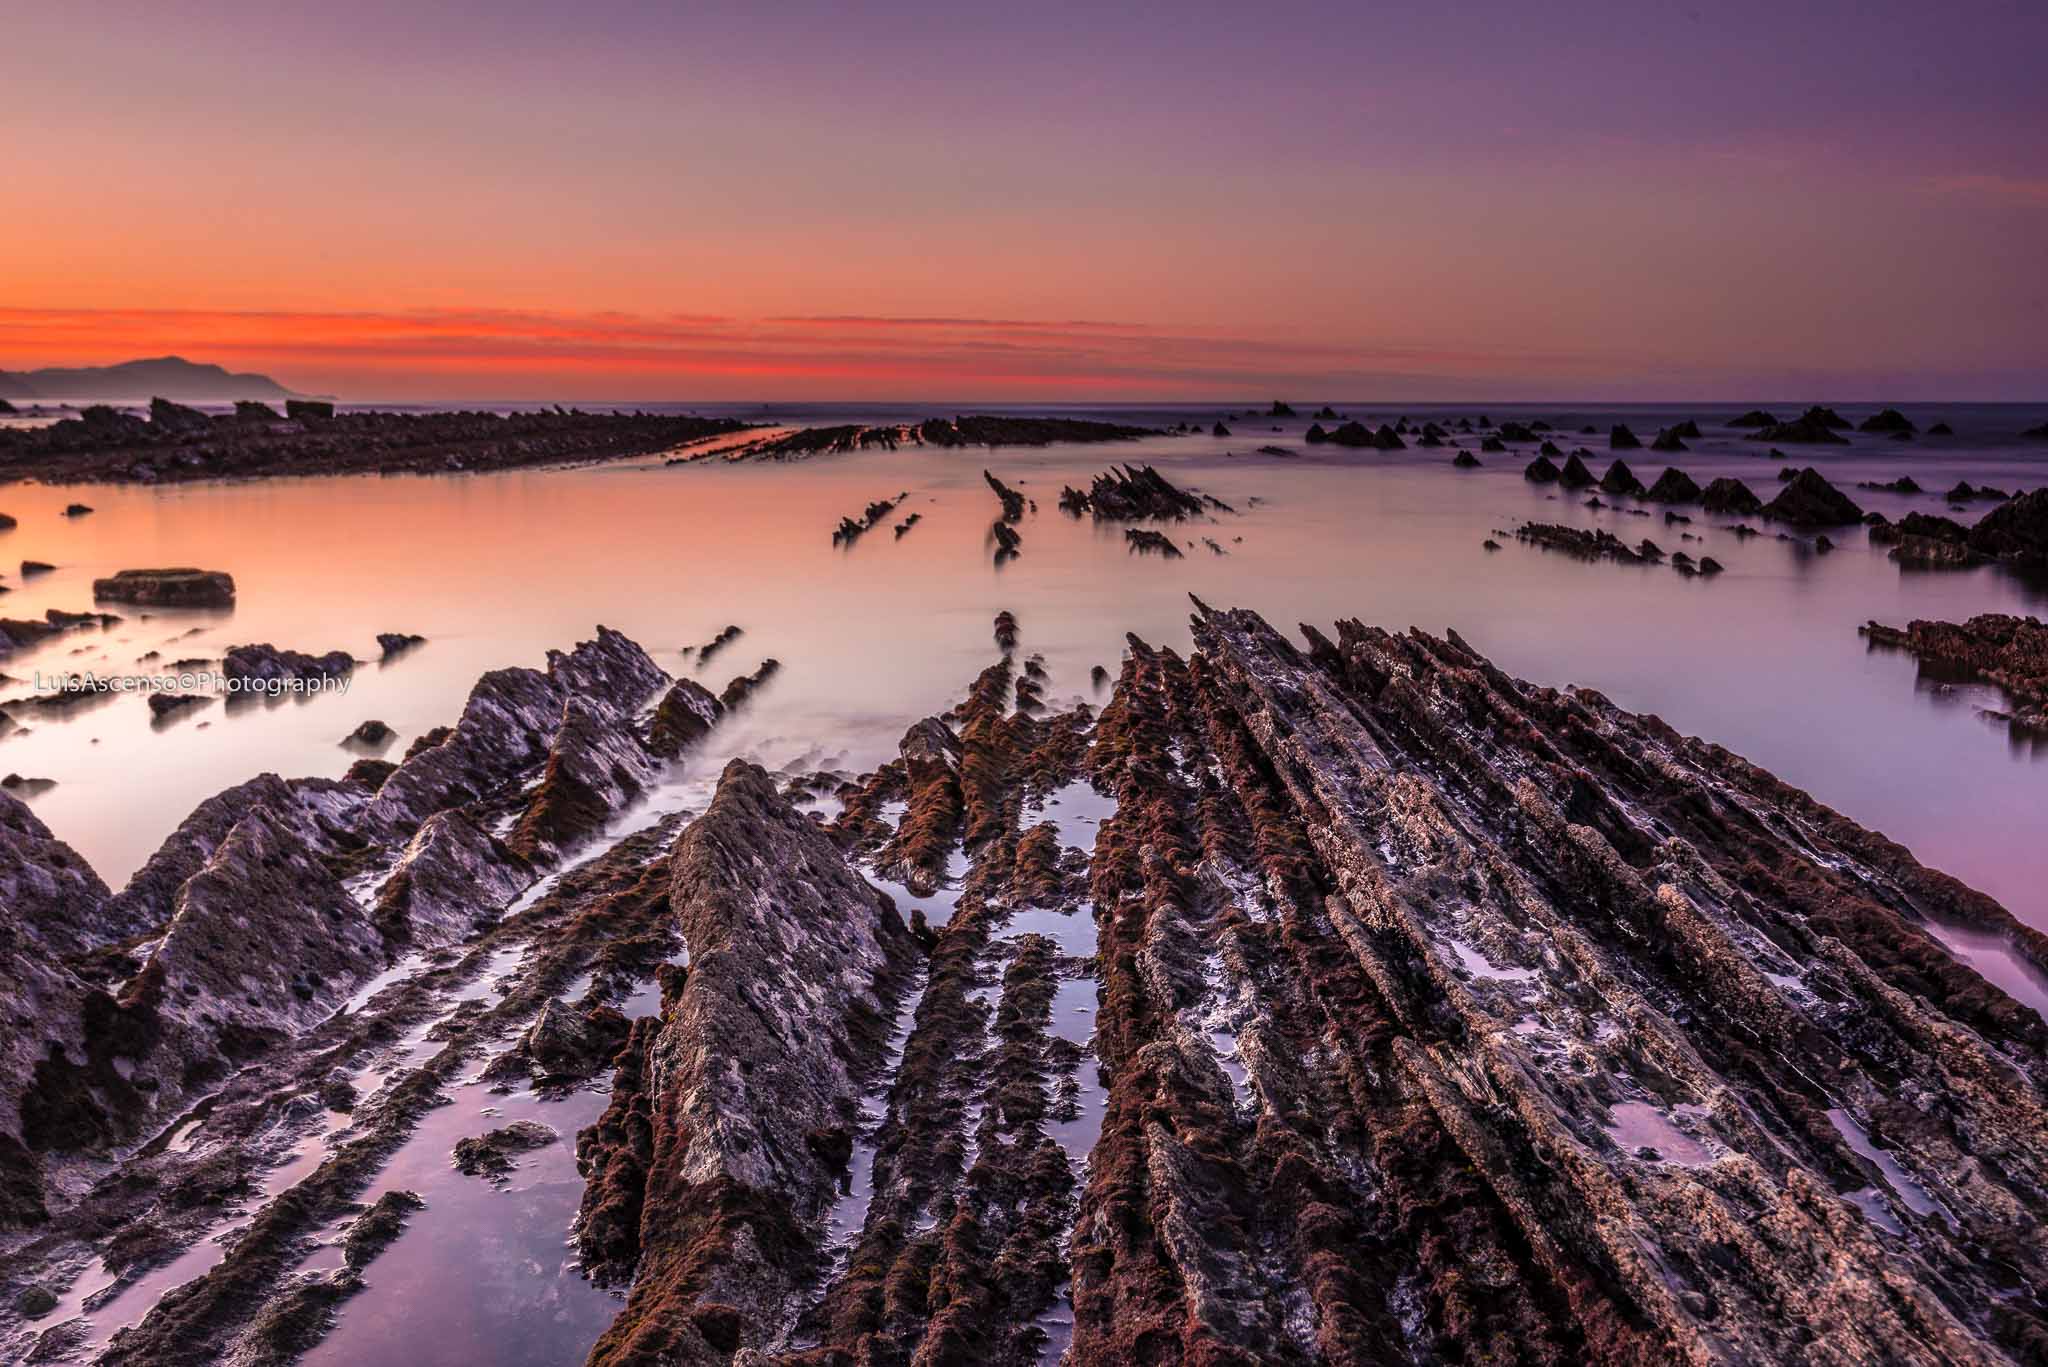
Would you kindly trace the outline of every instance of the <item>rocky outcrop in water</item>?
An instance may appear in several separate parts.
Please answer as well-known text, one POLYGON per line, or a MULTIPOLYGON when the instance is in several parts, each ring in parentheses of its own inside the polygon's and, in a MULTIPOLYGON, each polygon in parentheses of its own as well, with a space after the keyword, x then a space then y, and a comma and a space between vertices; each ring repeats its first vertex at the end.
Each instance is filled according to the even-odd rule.
POLYGON ((1790 474, 1780 491, 1763 509, 1764 514, 1794 527, 1817 528, 1854 525, 1862 521, 1862 509, 1832 485, 1815 468, 1807 467, 1790 474))
POLYGON ((1089 420, 989 415, 973 415, 947 420, 933 418, 915 429, 921 441, 940 446, 982 445, 987 446, 1041 446, 1059 443, 1094 443, 1131 440, 1161 434, 1153 429, 1089 420))
POLYGON ((96 579, 92 585, 95 600, 127 603, 147 607, 177 607, 224 608, 234 606, 235 583, 228 573, 187 568, 123 570, 108 578, 96 579))
POLYGON ((1684 472, 1673 467, 1667 467, 1644 496, 1650 501, 1669 503, 1688 503, 1702 500, 1702 493, 1698 485, 1684 472))
POLYGON ((341 679, 352 673, 357 662, 347 652, 334 651, 318 657, 288 649, 280 649, 267 643, 228 647, 222 656, 221 672, 231 688, 252 693, 278 690, 282 685, 297 682, 341 679))
POLYGON ((832 534, 832 543, 836 546, 850 546, 867 531, 871 530, 885 520, 907 496, 907 491, 893 498, 871 502, 866 506, 860 519, 845 517, 832 534))
POLYGON ((1007 485, 984 468, 983 475, 985 481, 998 498, 1002 509, 1002 521, 1009 523, 1019 522, 1024 515, 1026 504, 1025 496, 1007 485))
POLYGON ((1763 426, 1751 433, 1751 439, 1761 441, 1812 444, 1848 444, 1848 439, 1839 434, 1851 425, 1830 409, 1814 406, 1795 420, 1763 426))
POLYGON ((1710 513, 1738 515, 1753 515, 1763 511, 1763 502, 1742 480, 1731 477, 1722 477, 1712 480, 1700 497, 1703 508, 1710 513))
POLYGON ((1957 522, 1942 516, 1913 512, 1894 523, 1877 514, 1870 514, 1869 539, 1873 545, 1890 545, 1889 558, 1906 568, 1917 569, 1967 568, 1984 562, 1984 557, 1968 545, 1969 529, 1957 522))
POLYGON ((1625 462, 1618 459, 1612 462, 1600 481, 1599 486, 1604 492, 1617 496, 1637 496, 1644 493, 1644 486, 1625 462))
POLYGON ((1173 484, 1151 466, 1126 466, 1098 475, 1087 492, 1070 487, 1064 488, 1059 503, 1063 511, 1075 516, 1090 515, 1098 519, 1113 521, 1168 520, 1178 521, 1202 515, 1211 507, 1230 512, 1228 506, 1213 498, 1207 499, 1173 484))
POLYGON ((2048 569, 2048 486, 2017 495, 1985 515, 1971 528, 1969 544, 1978 553, 2024 569, 2048 569))
POLYGON ((1612 560, 1628 564, 1639 563, 1644 557, 1612 534, 1600 529, 1587 530, 1556 524, 1526 523, 1515 531, 1516 540, 1561 552, 1581 560, 1612 560))
POLYGON ((1858 630, 1876 647, 1902 650, 1918 658, 1925 673, 1940 681, 1968 680, 1993 684, 2007 695, 2010 711, 1993 714, 2020 730, 2048 731, 2048 628, 2038 618, 1985 613, 1960 623, 1913 619, 1903 630, 1871 622, 1858 630))
POLYGON ((1157 555, 1165 559, 1182 559, 1183 554, 1178 545, 1170 538, 1159 532, 1148 529, 1127 528, 1125 534, 1126 545, 1133 553, 1157 555))
POLYGON ((335 412, 331 404, 290 401, 286 421, 252 421, 240 414, 213 416, 159 399, 148 423, 84 415, 39 428, 0 429, 0 479, 38 479, 47 482, 157 482, 343 473, 443 473, 607 460, 656 453, 706 438, 742 431, 746 425, 735 420, 551 410, 503 414, 491 412, 335 412))

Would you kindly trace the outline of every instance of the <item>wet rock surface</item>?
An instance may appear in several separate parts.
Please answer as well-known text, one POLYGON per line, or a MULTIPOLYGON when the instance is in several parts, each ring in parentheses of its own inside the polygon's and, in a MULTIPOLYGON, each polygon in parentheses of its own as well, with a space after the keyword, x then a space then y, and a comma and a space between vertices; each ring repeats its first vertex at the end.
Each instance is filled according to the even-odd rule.
POLYGON ((2038 1340, 2036 1274, 2001 1264, 2019 1230, 2008 1211, 2040 1203, 2042 1021, 1959 967, 1921 926, 1923 916, 1996 925, 2038 963, 2043 942, 1992 904, 1731 755, 1583 692, 1559 693, 1511 681, 1453 638, 1397 637, 1349 622, 1300 650, 1248 614, 1202 613, 1192 659, 1136 649, 1102 728, 1141 734, 1094 749, 1126 756, 1118 812, 1097 842, 1092 875, 1104 928, 1104 1056, 1112 1091, 1074 1242, 1077 1358, 1151 1361, 1239 1353, 1304 1360, 1505 1357, 1563 1362, 1798 1357, 1817 1335, 1853 1354, 1995 1360, 2038 1340), (1253 1099, 1248 1117, 1209 1041, 1174 1031, 1207 951, 1258 985, 1233 1035, 1253 1099), (1220 781, 1175 764, 1180 798, 1152 755, 1215 755, 1220 781), (1257 871, 1246 881, 1204 874, 1211 860, 1257 871))
MULTIPOLYGON (((992 662, 869 774, 776 774, 733 760, 701 815, 669 813, 544 874, 513 838, 554 787, 628 738, 647 752, 672 697, 687 758, 719 721, 617 633, 480 681, 462 715, 373 784, 261 778, 205 803, 118 895, 13 800, 0 796, 0 953, 14 1024, 0 1050, 0 1356, 71 1353, 97 1273, 132 1286, 198 1247, 219 1251, 148 1294, 93 1351, 110 1364, 291 1363, 351 1316, 400 1310, 379 1254, 438 1214, 387 1172, 409 1143, 508 1182, 557 1153, 523 1114, 481 1119, 447 1105, 469 1080, 505 1101, 598 1088, 575 1141, 582 1269, 625 1294, 592 1362, 892 1362, 1449 1361, 1623 1362, 1800 1360, 2025 1361, 2047 1335, 2048 1024, 1944 949, 1945 927, 1994 938, 2039 970, 2048 942, 1987 899, 1734 755, 1601 697, 1515 681, 1459 640, 1344 623, 1289 640, 1255 615, 1196 607, 1188 654, 1131 640, 1104 707, 1065 703, 1017 618, 999 619, 992 662)), ((2038 679, 2040 623, 1911 624, 1920 651, 2038 679)), ((507 1209, 536 1198, 449 1178, 507 1209)))
POLYGON ((691 951, 691 969, 659 1032, 647 1041, 646 1085, 653 1098, 652 1160, 641 1200, 637 1278, 624 1310, 590 1354, 593 1364, 702 1360, 745 1343, 757 1345, 788 1317, 816 1256, 814 1224, 828 1207, 845 1157, 835 1136, 858 1122, 859 1079, 881 1063, 887 1022, 915 964, 914 942, 887 899, 849 869, 839 848, 779 795, 766 772, 736 760, 724 773, 712 805, 682 834, 670 859, 669 901, 691 951))
POLYGON ((1060 509, 1077 516, 1086 515, 1108 521, 1179 520, 1201 516, 1211 507, 1229 511, 1227 506, 1174 485, 1150 465, 1141 467, 1125 466, 1097 476, 1087 492, 1068 487, 1061 494, 1060 509))

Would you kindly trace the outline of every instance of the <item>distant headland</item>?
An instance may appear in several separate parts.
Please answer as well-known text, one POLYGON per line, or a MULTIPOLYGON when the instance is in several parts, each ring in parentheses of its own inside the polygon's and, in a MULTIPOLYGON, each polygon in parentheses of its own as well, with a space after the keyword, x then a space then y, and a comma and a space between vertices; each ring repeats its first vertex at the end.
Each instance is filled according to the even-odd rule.
POLYGON ((294 392, 261 374, 233 373, 218 365, 192 362, 177 356, 163 356, 103 366, 68 368, 51 367, 25 371, 0 371, 0 399, 39 401, 109 401, 142 400, 155 396, 188 401, 295 398, 294 392))

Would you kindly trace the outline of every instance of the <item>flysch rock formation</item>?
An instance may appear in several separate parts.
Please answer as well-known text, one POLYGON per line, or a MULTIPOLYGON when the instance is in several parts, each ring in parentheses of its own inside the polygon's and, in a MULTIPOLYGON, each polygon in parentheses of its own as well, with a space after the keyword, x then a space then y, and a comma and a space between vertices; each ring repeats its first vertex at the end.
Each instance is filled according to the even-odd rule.
MULTIPOLYGON (((329 1087, 350 1057, 389 1047, 395 1027, 342 1010, 352 995, 409 955, 455 956, 491 933, 519 895, 642 790, 656 768, 641 713, 669 678, 628 638, 602 627, 593 641, 550 656, 546 670, 502 669, 478 681, 460 720, 373 778, 286 780, 267 774, 204 802, 116 894, 14 798, 0 793, 0 952, 12 1016, 0 1062, 0 1283, 24 1293, 0 1305, 0 1350, 32 1342, 43 1356, 67 1352, 67 1326, 29 1323, 53 1283, 77 1282, 89 1249, 119 1289, 191 1242, 277 1158, 267 1147, 302 1127, 310 1097, 346 1095, 329 1087), (499 834, 540 833, 516 848, 499 834)), ((140 1347, 138 1360, 212 1361, 218 1334, 264 1304, 247 1283, 231 1278, 208 1294, 189 1349, 168 1360, 140 1347)), ((397 1137, 387 1129, 364 1152, 397 1137)))
MULTIPOLYGON (((708 807, 564 847, 514 848, 540 812, 635 800, 581 730, 614 717, 644 747, 664 696, 686 764, 716 745, 718 714, 609 634, 539 671, 487 675, 458 724, 380 784, 254 782, 203 805, 125 892, 112 895, 19 804, 0 805, 0 891, 11 899, 0 963, 16 982, 0 1157, 0 1351, 121 1363, 290 1363, 352 1313, 391 1314, 408 1302, 379 1279, 377 1251, 436 1207, 378 1177, 466 1077, 504 1091, 603 1089, 573 1147, 585 1185, 573 1237, 583 1272, 623 1297, 589 1358, 608 1367, 680 1363, 1204 1362, 2022 1362, 2041 1358, 2048 1270, 2048 1023, 1943 947, 1959 931, 2041 973, 2048 942, 1986 898, 1732 754, 1602 698, 1514 681, 1459 640, 1344 623, 1290 640, 1254 614, 1197 608, 1187 655, 1132 640, 1107 704, 1053 709, 1027 621, 999 619, 996 656, 950 710, 909 727, 894 759, 864 775, 780 774, 727 762, 708 807), (218 1258, 87 1341, 92 1306, 238 1219, 218 1258), (238 967, 200 927, 234 928, 252 896, 279 903, 292 957, 238 967), (327 1244, 347 1250, 326 1272, 299 1264, 327 1244)), ((523 1119, 478 1121, 455 1149, 516 1172, 523 1119)))

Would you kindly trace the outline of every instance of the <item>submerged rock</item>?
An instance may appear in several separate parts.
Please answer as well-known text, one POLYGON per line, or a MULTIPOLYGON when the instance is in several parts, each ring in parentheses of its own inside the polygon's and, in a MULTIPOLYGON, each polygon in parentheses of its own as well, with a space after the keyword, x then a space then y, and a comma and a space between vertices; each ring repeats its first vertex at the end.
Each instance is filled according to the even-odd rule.
POLYGON ((1582 560, 1613 560, 1625 563, 1638 563, 1642 558, 1639 553, 1611 534, 1599 529, 1587 530, 1555 524, 1529 523, 1518 528, 1515 533, 1517 540, 1562 552, 1582 560))
POLYGON ((2048 568, 2048 486, 2018 495, 1986 514, 1971 530, 1969 542, 1972 549, 1983 555, 1999 559, 2020 567, 2033 569, 2048 568))

